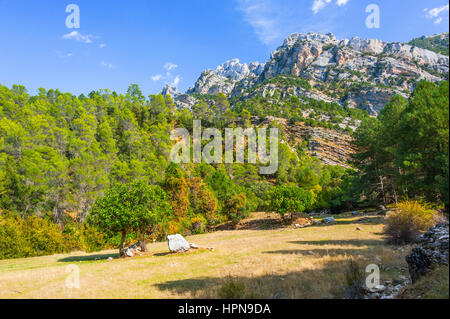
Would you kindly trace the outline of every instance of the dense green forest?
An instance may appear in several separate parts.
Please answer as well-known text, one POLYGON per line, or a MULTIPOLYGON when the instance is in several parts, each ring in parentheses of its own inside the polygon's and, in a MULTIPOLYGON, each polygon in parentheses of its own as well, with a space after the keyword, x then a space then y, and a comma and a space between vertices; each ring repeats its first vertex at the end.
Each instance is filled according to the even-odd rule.
MULTIPOLYGON (((25 257, 79 249, 90 251, 121 246, 133 240, 164 239, 167 234, 179 233, 188 234, 205 232, 211 226, 230 221, 233 225, 253 211, 275 211, 281 214, 326 209, 336 212, 394 202, 406 198, 414 198, 440 205, 448 205, 448 110, 448 81, 438 85, 425 82, 418 85, 410 100, 395 96, 376 120, 356 110, 347 109, 335 104, 275 96, 275 100, 259 97, 247 100, 229 100, 222 94, 213 97, 214 104, 201 101, 190 110, 177 108, 170 96, 154 95, 145 97, 137 85, 131 85, 125 95, 106 90, 94 91, 87 96, 42 89, 31 96, 23 86, 0 87, 0 258, 25 257), (351 169, 329 166, 310 156, 302 146, 290 147, 282 132, 279 147, 279 170, 273 175, 258 175, 258 164, 173 164, 169 159, 171 147, 176 142, 170 140, 170 131, 181 126, 192 130, 193 119, 200 119, 205 127, 252 126, 250 117, 271 115, 297 121, 306 121, 300 113, 307 108, 339 120, 345 116, 362 120, 362 124, 353 134, 359 151, 354 157, 351 169), (17 243, 21 243, 22 249, 17 249, 17 243)), ((327 123, 309 123, 337 129, 337 122, 331 125, 327 123)), ((270 126, 279 126, 275 121, 270 126)))

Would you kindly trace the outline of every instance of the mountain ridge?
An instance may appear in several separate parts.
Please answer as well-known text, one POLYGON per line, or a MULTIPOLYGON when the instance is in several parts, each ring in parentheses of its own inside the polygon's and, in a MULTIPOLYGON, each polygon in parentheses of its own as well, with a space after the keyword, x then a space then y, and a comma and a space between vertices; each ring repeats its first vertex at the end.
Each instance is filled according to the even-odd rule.
POLYGON ((271 95, 280 87, 274 83, 260 87, 263 82, 284 75, 298 77, 309 82, 310 88, 292 86, 281 90, 284 95, 292 95, 337 103, 347 107, 365 109, 372 115, 377 115, 392 96, 398 94, 408 97, 417 83, 422 80, 437 82, 448 79, 449 57, 423 48, 400 42, 386 42, 375 39, 364 39, 357 37, 339 40, 331 33, 326 34, 309 32, 305 34, 295 33, 288 36, 284 41, 271 55, 267 62, 240 63, 239 59, 231 59, 220 65, 214 70, 204 70, 193 87, 183 94, 167 86, 162 93, 171 93, 179 107, 192 107, 197 101, 192 95, 215 95, 221 92, 230 97, 248 98, 271 95), (259 90, 250 91, 259 85, 259 90))

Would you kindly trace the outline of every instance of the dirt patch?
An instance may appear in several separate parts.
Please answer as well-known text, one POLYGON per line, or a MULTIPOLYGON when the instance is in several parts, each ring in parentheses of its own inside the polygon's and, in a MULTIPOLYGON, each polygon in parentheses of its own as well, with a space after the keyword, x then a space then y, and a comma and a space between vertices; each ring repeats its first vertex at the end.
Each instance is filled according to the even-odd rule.
POLYGON ((231 222, 227 222, 210 228, 211 231, 236 230, 265 230, 281 228, 286 226, 279 214, 274 213, 270 213, 261 212, 257 213, 252 213, 250 217, 240 221, 236 226, 231 222))
POLYGON ((273 213, 260 212, 258 213, 252 213, 251 216, 241 221, 236 225, 230 222, 227 222, 210 228, 210 231, 238 230, 266 230, 284 228, 301 228, 309 226, 313 224, 312 219, 303 214, 299 214, 295 216, 286 215, 285 218, 281 217, 279 214, 273 213))

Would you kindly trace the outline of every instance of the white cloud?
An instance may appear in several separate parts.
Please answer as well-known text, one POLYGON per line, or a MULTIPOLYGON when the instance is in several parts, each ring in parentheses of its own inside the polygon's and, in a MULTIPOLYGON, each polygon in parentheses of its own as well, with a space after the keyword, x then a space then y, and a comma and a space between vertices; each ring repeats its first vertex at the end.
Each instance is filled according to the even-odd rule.
POLYGON ((56 51, 57 56, 59 59, 63 59, 72 57, 73 55, 73 54, 69 52, 70 53, 63 53, 60 51, 56 51))
MULTIPOLYGON (((329 4, 333 1, 331 0, 314 0, 312 7, 312 11, 316 14, 323 9, 329 4)), ((336 5, 340 7, 347 5, 347 3, 350 1, 348 0, 336 0, 336 5)))
POLYGON ((441 7, 428 10, 427 17, 431 18, 438 17, 442 12, 449 11, 449 4, 446 5, 441 7))
POLYGON ((311 13, 310 9, 317 13, 328 5, 333 4, 341 8, 350 2, 347 0, 304 0, 300 1, 256 0, 236 0, 237 4, 237 10, 242 13, 243 20, 251 26, 260 41, 272 50, 278 45, 290 34, 297 32, 301 33, 314 32, 320 32, 327 33, 334 30, 335 22, 339 17, 339 9, 329 13, 327 19, 321 19, 318 21, 317 17, 311 13), (307 7, 312 4, 314 6, 305 8, 305 2, 307 7))
POLYGON ((84 43, 92 43, 93 41, 93 39, 97 38, 97 36, 91 35, 84 35, 80 33, 77 31, 73 31, 69 33, 64 35, 63 35, 62 39, 73 40, 84 43))
POLYGON ((324 8, 330 3, 331 3, 331 0, 314 0, 312 7, 312 11, 316 14, 324 8))
POLYGON ((101 61, 101 65, 105 67, 110 69, 114 69, 116 68, 113 64, 109 63, 104 62, 106 61, 101 61))
POLYGON ((348 2, 350 0, 337 0, 336 4, 339 6, 345 6, 348 2))
POLYGON ((436 24, 440 24, 443 20, 443 17, 441 17, 441 14, 446 14, 444 13, 449 12, 449 4, 443 6, 431 9, 424 9, 425 15, 426 17, 430 19, 434 19, 434 23, 436 24))
MULTIPOLYGON (((154 82, 157 82, 161 80, 164 80, 165 83, 168 84, 173 87, 177 87, 181 80, 181 78, 178 74, 174 77, 170 72, 166 72, 166 75, 158 74, 151 76, 151 80, 154 82)), ((174 68, 172 64, 172 69, 174 68)), ((165 67, 167 70, 166 66, 165 67)))
POLYGON ((170 71, 178 67, 179 66, 171 62, 168 62, 164 64, 164 68, 169 71, 170 71))
POLYGON ((277 22, 276 13, 274 9, 269 0, 238 0, 238 8, 243 14, 244 20, 252 26, 261 42, 267 45, 279 40, 281 33, 278 27, 277 22))
POLYGON ((100 48, 104 48, 106 45, 107 44, 102 43, 100 44, 99 45, 100 48))
POLYGON ((160 80, 162 77, 162 75, 160 74, 156 74, 158 75, 155 75, 151 77, 152 81, 156 82, 160 80))

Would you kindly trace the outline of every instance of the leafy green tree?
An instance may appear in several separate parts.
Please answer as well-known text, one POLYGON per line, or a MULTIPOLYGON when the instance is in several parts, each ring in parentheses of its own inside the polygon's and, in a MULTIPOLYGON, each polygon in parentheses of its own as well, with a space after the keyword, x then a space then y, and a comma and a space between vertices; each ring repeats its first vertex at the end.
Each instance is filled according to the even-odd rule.
POLYGON ((270 202, 270 209, 274 211, 283 216, 289 213, 289 214, 302 213, 309 209, 313 206, 315 198, 312 192, 301 188, 296 186, 283 185, 272 188, 269 194, 270 202))
POLYGON ((106 192, 105 196, 97 199, 88 217, 88 223, 109 234, 121 233, 121 243, 119 249, 120 256, 125 256, 125 241, 128 233, 135 231, 141 233, 141 247, 146 250, 145 243, 145 236, 150 228, 156 225, 164 218, 171 214, 171 210, 170 206, 166 200, 166 195, 162 189, 156 186, 151 186, 143 182, 134 182, 130 184, 116 184, 106 192))

